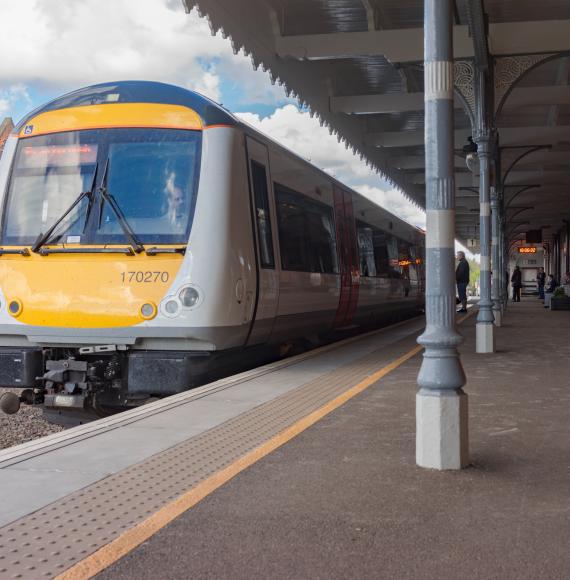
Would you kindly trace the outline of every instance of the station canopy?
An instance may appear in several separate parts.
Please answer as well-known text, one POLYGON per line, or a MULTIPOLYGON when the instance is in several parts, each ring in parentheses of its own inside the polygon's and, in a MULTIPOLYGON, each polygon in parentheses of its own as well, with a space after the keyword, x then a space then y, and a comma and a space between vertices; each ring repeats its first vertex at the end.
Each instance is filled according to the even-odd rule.
MULTIPOLYGON (((183 0, 188 10, 196 6, 214 30, 229 37, 236 51, 242 49, 251 56, 254 66, 268 70, 273 80, 280 83, 358 155, 420 207, 425 207, 425 176, 423 90, 423 0, 183 0)), ((508 234, 513 238, 531 229, 542 229, 546 240, 570 215, 570 2, 566 0, 456 0, 454 4, 455 108, 456 234, 460 241, 477 249, 479 233, 478 173, 467 168, 463 147, 472 133, 470 112, 474 107, 472 83, 474 67, 487 66, 493 80, 495 121, 501 154, 500 171, 502 175, 508 234)))

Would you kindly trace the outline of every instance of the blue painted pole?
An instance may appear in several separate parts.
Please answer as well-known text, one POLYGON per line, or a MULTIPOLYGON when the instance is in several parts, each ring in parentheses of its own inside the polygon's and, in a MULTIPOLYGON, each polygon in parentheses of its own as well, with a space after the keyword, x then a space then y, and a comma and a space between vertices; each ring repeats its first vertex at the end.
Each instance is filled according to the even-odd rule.
POLYGON ((501 291, 501 280, 504 280, 504 274, 501 275, 501 249, 500 226, 500 205, 499 194, 493 186, 491 189, 491 199, 492 237, 491 245, 492 259, 492 306, 495 326, 501 327, 502 322, 501 291))
POLYGON ((418 341, 425 349, 418 379, 419 389, 416 400, 416 461, 419 466, 436 469, 460 469, 468 464, 467 397, 461 388, 465 383, 465 376, 457 349, 462 340, 456 328, 454 240, 455 234, 454 132, 452 19, 453 13, 451 0, 424 0, 424 51, 426 188, 426 329, 418 341))

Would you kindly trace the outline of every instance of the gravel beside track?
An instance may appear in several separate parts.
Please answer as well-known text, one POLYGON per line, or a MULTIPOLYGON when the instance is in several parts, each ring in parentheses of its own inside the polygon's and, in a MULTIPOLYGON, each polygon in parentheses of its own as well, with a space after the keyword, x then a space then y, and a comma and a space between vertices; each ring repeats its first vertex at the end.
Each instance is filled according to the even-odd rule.
MULTIPOLYGON (((29 405, 22 405, 18 413, 11 415, 6 415, 0 411, 0 449, 6 448, 26 442, 43 436, 62 431, 63 427, 56 425, 52 425, 44 420, 40 409, 29 405)), ((9 391, 19 394, 22 389, 0 389, 0 395, 4 392, 9 391)))

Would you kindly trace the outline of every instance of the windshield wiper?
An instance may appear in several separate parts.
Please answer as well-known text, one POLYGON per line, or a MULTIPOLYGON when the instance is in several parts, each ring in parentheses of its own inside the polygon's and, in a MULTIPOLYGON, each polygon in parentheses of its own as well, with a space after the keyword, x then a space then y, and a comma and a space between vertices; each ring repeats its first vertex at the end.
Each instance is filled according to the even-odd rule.
MULTIPOLYGON (((135 253, 141 253, 146 249, 137 237, 124 215, 113 195, 107 190, 107 180, 109 164, 109 159, 107 159, 101 185, 98 190, 101 195, 103 201, 106 201, 118 219, 121 228, 133 247, 135 253)), ((103 202, 100 206, 99 222, 100 224, 103 210, 103 202)))
POLYGON ((89 248, 84 247, 78 248, 61 247, 53 248, 41 248, 38 253, 41 255, 57 254, 88 253, 118 253, 128 255, 136 255, 133 247, 129 245, 124 247, 114 247, 110 248, 106 247, 102 248, 96 247, 89 248))
POLYGON ((13 248, 0 248, 0 256, 4 255, 5 254, 9 255, 12 254, 17 255, 17 254, 25 256, 31 256, 30 251, 26 248, 15 249, 13 248))
POLYGON ((186 246, 177 248, 170 248, 158 247, 154 246, 146 249, 146 253, 150 256, 153 256, 159 254, 174 254, 176 253, 185 254, 186 250, 186 246))
POLYGON ((80 194, 72 204, 54 223, 45 234, 40 233, 34 244, 32 245, 31 250, 36 253, 38 253, 41 247, 47 243, 55 230, 73 210, 86 196, 90 198, 88 209, 89 213, 93 200, 93 191, 96 179, 98 164, 96 164, 90 188, 80 194))

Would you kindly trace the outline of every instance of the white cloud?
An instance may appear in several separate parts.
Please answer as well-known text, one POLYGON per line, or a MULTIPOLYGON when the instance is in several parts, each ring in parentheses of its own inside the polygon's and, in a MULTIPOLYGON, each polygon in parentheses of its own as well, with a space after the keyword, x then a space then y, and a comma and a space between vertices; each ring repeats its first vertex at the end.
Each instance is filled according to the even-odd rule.
POLYGON ((218 102, 221 100, 220 80, 219 76, 212 71, 206 70, 197 76, 189 80, 185 85, 188 89, 196 91, 218 102))
POLYGON ((60 0, 20 0, 2 5, 3 33, 0 37, 0 54, 11 56, 0 60, 0 78, 18 82, 34 80, 55 86, 71 84, 75 86, 120 78, 141 78, 170 79, 184 85, 201 68, 196 61, 201 55, 218 56, 228 52, 227 44, 221 39, 211 38, 207 23, 195 16, 185 17, 181 4, 176 10, 163 1, 149 0, 131 0, 64 2, 60 0), (208 37, 207 52, 204 47, 208 37))
POLYGON ((132 79, 157 80, 191 88, 219 101, 221 97, 221 77, 245 92, 249 102, 276 102, 284 98, 283 89, 270 85, 267 74, 253 71, 250 60, 242 52, 234 56, 230 43, 219 34, 212 37, 207 21, 198 17, 195 11, 185 15, 181 1, 163 0, 130 0, 63 2, 59 0, 20 0, 13 2, 1 2, 0 16, 3 26, 0 43, 0 86, 19 83, 63 91, 99 82, 132 79))
POLYGON ((241 118, 289 148, 299 155, 336 177, 350 169, 351 174, 356 177, 365 178, 371 175, 370 170, 346 148, 338 143, 337 138, 331 135, 326 127, 321 126, 315 117, 311 118, 310 113, 301 111, 295 105, 287 105, 276 109, 272 115, 262 119, 257 115, 249 113, 237 113, 241 118))
POLYGON ((220 76, 224 78, 230 89, 244 95, 246 103, 255 103, 276 104, 281 101, 286 100, 286 96, 284 88, 277 84, 272 84, 269 73, 265 72, 260 69, 256 71, 253 67, 251 59, 241 49, 233 59, 222 58, 216 68, 220 76))
POLYGON ((338 142, 336 137, 329 134, 328 129, 320 126, 316 118, 311 118, 309 113, 300 111, 294 105, 287 105, 275 110, 274 114, 262 119, 253 113, 237 113, 240 118, 266 134, 357 191, 401 218, 420 227, 425 227, 425 213, 406 199, 400 191, 393 189, 362 161, 338 142))
POLYGON ((407 200, 400 191, 393 189, 385 191, 379 188, 366 185, 357 185, 353 188, 363 195, 387 209, 400 218, 418 227, 425 228, 426 222, 425 212, 407 200))
MULTIPOLYGON (((219 34, 212 37, 207 21, 199 18, 196 12, 185 14, 180 0, 87 0, 63 2, 59 0, 0 0, 0 20, 3 25, 0 43, 0 115, 10 114, 16 103, 32 106, 26 87, 60 93, 98 82, 132 79, 157 80, 191 88, 220 102, 225 92, 236 102, 242 101, 248 109, 254 103, 276 105, 285 99, 284 88, 271 85, 268 74, 253 70, 251 60, 241 52, 234 56, 230 43, 219 34)), ((276 109, 272 115, 263 119, 250 113, 241 113, 242 118, 340 180, 413 223, 423 224, 423 214, 343 146, 317 120, 289 104, 276 109)))

